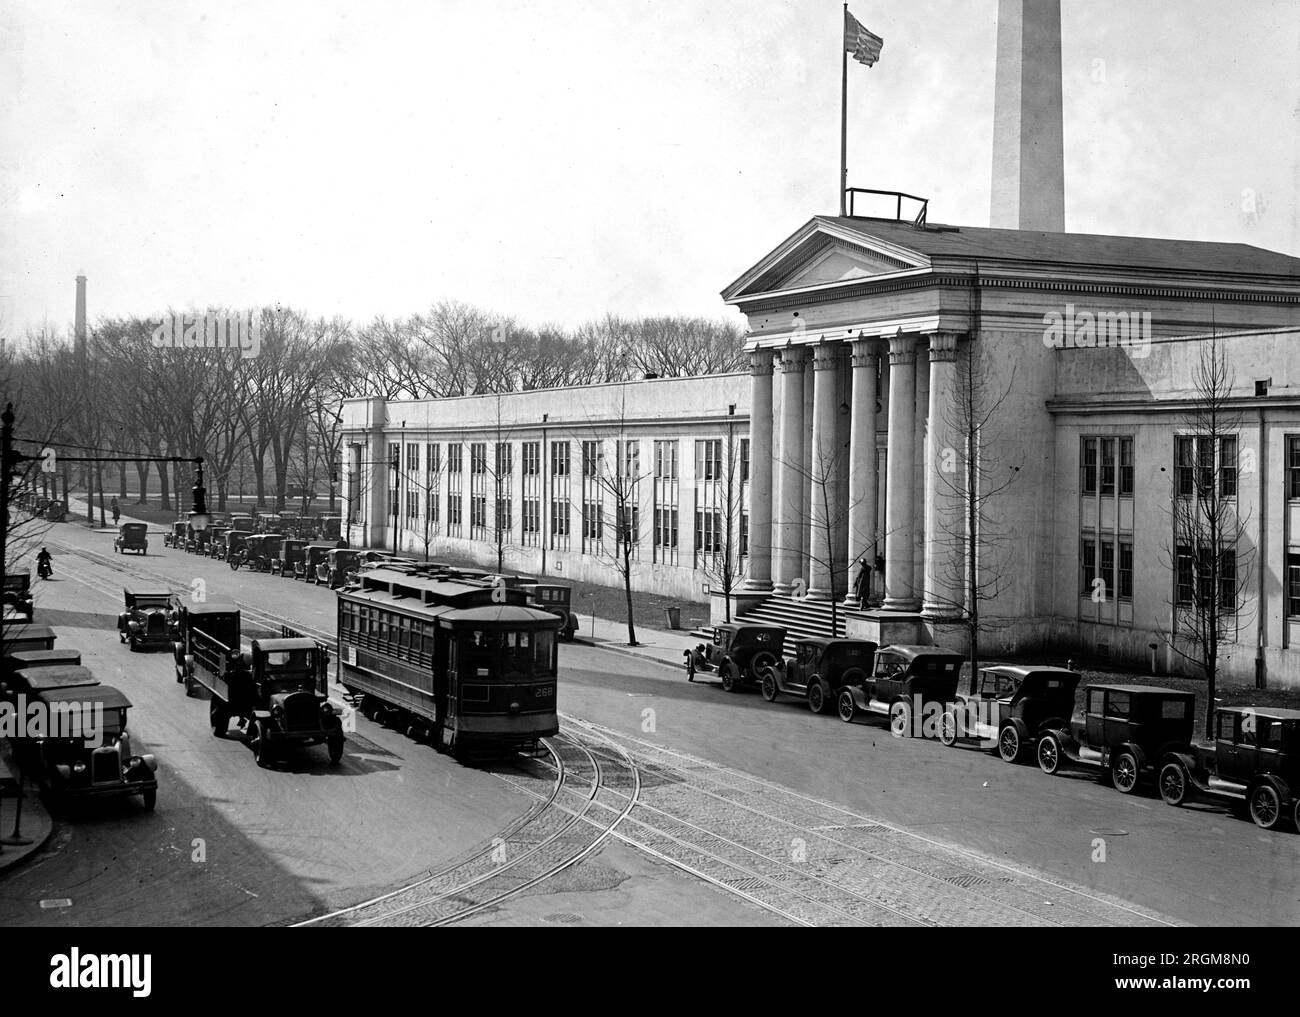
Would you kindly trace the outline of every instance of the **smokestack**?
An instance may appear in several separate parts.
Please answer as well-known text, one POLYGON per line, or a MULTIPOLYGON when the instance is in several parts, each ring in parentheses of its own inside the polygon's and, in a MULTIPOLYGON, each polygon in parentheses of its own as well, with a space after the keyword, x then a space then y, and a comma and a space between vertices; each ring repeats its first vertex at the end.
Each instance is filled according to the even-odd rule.
POLYGON ((75 331, 75 343, 77 355, 84 356, 86 349, 87 333, 86 310, 86 276, 79 273, 76 279, 75 331))

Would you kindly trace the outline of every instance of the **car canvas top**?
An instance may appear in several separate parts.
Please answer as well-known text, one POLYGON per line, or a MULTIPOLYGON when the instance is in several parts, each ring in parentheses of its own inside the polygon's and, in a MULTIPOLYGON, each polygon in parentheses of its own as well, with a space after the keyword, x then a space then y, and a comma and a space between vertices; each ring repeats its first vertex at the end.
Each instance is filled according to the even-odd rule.
POLYGON ((45 690, 37 694, 40 700, 47 703, 74 703, 93 706, 98 705, 105 709, 129 708, 133 704, 121 691, 111 686, 98 685, 89 687, 68 687, 45 690))
POLYGON ((88 667, 76 665, 62 665, 58 666, 25 668, 16 672, 12 681, 12 691, 34 693, 70 688, 82 688, 100 685, 99 681, 88 667))
POLYGON ((1087 686, 1088 690, 1105 690, 1126 693, 1149 694, 1159 694, 1194 698, 1195 693, 1154 686, 1127 684, 1100 684, 1094 683, 1087 686))
POLYGON ((1217 707, 1215 712, 1248 715, 1255 715, 1280 720, 1300 721, 1300 709, 1263 706, 1229 706, 1227 707, 1217 707))
POLYGON ((891 644, 878 649, 882 651, 888 650, 913 659, 922 656, 941 656, 958 657, 964 660, 965 656, 957 651, 942 647, 933 645, 899 644, 891 644))

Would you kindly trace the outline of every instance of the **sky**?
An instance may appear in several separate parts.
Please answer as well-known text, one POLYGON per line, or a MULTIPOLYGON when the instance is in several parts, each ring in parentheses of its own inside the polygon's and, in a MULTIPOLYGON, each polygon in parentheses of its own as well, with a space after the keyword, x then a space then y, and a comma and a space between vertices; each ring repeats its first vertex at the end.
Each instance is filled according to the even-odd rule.
MULTIPOLYGON (((281 305, 359 320, 421 312, 440 299, 465 300, 533 324, 569 325, 608 313, 730 315, 718 292, 815 214, 834 214, 838 200, 841 4, 832 0, 427 0, 423 2, 10 0, 0 10, 0 336, 71 324, 76 274, 87 274, 90 319, 193 307, 281 305)), ((1062 0, 1066 217, 1068 231, 1240 242, 1300 256, 1300 5, 1291 0, 1062 0)), ((931 222, 988 225, 997 0, 852 0, 850 11, 885 42, 876 66, 849 65, 849 184, 929 196, 931 222)))

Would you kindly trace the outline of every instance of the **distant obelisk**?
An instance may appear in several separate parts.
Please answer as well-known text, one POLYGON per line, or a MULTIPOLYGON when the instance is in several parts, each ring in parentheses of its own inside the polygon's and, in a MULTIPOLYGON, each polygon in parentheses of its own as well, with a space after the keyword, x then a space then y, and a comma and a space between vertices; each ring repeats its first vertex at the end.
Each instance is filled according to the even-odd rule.
POLYGON ((1064 198, 1060 0, 999 0, 998 13, 991 214, 990 225, 996 228, 1064 232, 1064 198))
POLYGON ((79 359, 85 359, 87 345, 86 296, 86 276, 79 273, 76 280, 75 323, 75 351, 79 359))

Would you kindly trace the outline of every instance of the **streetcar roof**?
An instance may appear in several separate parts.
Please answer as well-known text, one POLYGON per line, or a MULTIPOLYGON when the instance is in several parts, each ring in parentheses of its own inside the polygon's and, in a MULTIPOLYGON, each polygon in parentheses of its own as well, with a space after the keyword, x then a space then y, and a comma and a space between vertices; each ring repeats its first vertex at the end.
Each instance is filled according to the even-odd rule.
POLYGON ((316 649, 318 644, 314 639, 303 637, 295 637, 291 638, 279 638, 257 639, 252 641, 253 649, 265 652, 282 652, 303 649, 316 649))

